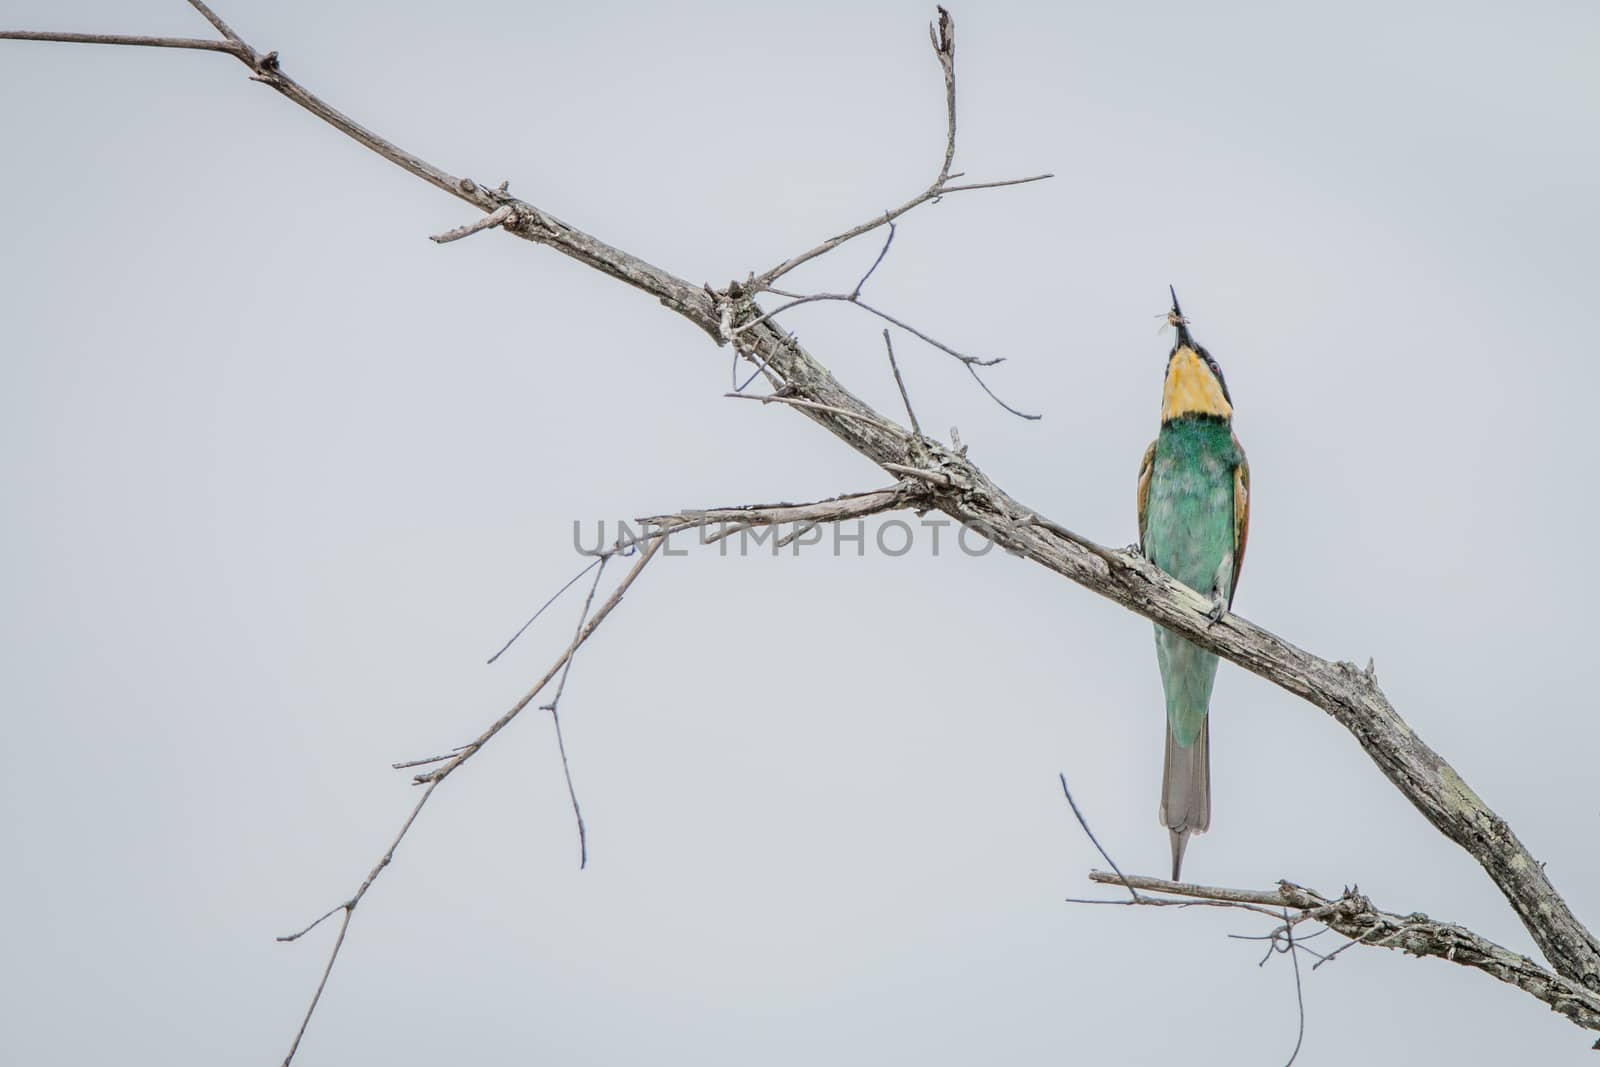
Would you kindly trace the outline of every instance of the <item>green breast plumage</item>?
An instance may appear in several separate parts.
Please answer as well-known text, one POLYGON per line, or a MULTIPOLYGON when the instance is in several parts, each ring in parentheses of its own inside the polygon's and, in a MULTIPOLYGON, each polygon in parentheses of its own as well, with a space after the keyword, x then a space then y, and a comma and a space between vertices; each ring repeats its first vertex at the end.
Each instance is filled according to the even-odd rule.
MULTIPOLYGON (((1145 519, 1144 552, 1150 560, 1167 573, 1207 597, 1219 581, 1224 598, 1231 592, 1232 568, 1222 566, 1231 561, 1235 542, 1235 470, 1241 459, 1228 422, 1207 416, 1183 416, 1162 425, 1152 460, 1145 519)), ((1170 729, 1180 745, 1189 746, 1198 736, 1206 715, 1217 666, 1216 657, 1157 626, 1158 658, 1163 678, 1170 729)))
POLYGON ((1229 424, 1220 419, 1185 415, 1162 426, 1152 462, 1146 514, 1145 553, 1161 569, 1202 594, 1209 595, 1214 576, 1223 559, 1234 550, 1234 473, 1240 458, 1229 424))

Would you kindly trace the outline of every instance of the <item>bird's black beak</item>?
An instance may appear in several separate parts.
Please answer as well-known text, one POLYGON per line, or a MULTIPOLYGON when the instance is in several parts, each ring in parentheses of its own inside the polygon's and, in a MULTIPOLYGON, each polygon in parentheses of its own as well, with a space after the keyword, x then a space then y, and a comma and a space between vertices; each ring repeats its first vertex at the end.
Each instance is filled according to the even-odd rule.
POLYGON ((1171 309, 1167 317, 1168 321, 1177 331, 1177 337, 1174 347, 1174 351, 1181 346, 1193 346, 1187 328, 1187 321, 1182 314, 1174 286, 1169 285, 1169 292, 1171 296, 1172 304, 1171 309))

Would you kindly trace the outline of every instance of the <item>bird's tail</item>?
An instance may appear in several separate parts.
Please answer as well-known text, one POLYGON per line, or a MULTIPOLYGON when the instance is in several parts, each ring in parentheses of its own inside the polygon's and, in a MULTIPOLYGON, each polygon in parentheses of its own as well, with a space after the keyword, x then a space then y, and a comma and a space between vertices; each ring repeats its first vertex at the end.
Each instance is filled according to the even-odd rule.
POLYGON ((1205 832, 1209 828, 1211 803, 1209 756, 1209 716, 1207 716, 1195 741, 1189 746, 1180 746, 1170 727, 1167 731, 1160 812, 1160 823, 1169 829, 1172 854, 1172 881, 1179 880, 1183 855, 1189 834, 1205 832))

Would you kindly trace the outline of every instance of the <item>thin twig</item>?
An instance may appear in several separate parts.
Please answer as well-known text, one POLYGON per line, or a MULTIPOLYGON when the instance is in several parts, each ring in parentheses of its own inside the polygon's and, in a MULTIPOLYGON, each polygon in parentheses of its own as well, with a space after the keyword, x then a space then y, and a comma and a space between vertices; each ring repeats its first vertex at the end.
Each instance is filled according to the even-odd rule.
MULTIPOLYGON (((1184 897, 1183 901, 1165 900, 1166 905, 1202 903, 1261 911, 1284 921, 1267 939, 1276 945, 1280 936, 1288 946, 1292 928, 1306 921, 1318 922, 1351 940, 1321 958, 1313 969, 1355 944, 1398 949, 1415 956, 1430 956, 1482 971, 1537 998, 1581 1027, 1600 1031, 1600 993, 1552 971, 1461 926, 1433 920, 1422 914, 1400 915, 1378 909, 1355 889, 1348 889, 1338 899, 1330 899, 1304 887, 1283 880, 1275 890, 1262 891, 1205 886, 1134 875, 1124 879, 1111 872, 1090 871, 1090 881, 1110 885, 1129 884, 1148 893, 1184 897)), ((1146 894, 1137 903, 1160 906, 1162 898, 1146 894)), ((1135 902, 1116 902, 1128 906, 1135 902)))
POLYGON ((1140 896, 1135 899, 1126 900, 1120 899, 1086 898, 1067 897, 1062 900, 1069 903, 1126 907, 1142 906, 1147 907, 1168 907, 1180 909, 1199 908, 1222 908, 1249 911, 1276 918, 1277 911, 1258 905, 1240 902, 1197 899, 1193 900, 1170 900, 1147 896, 1140 896))
POLYGON ((333 946, 311 1000, 283 1061, 283 1067, 289 1067, 307 1030, 310 1021, 319 1003, 341 949, 353 915, 353 907, 346 906, 339 910, 343 910, 343 917, 333 946))
MULTIPOLYGON (((558 708, 575 656, 569 656, 562 670, 554 697, 543 709, 551 713, 565 780, 576 822, 580 846, 580 870, 585 869, 587 860, 586 830, 570 769, 558 708)), ((579 618, 575 635, 581 634, 609 558, 602 558, 579 618)))
MULTIPOLYGON (((1275 930, 1266 934, 1252 935, 1230 933, 1225 936, 1231 939, 1250 941, 1271 941, 1281 936, 1281 930, 1275 930)), ((1334 932, 1328 927, 1324 927, 1314 933, 1299 935, 1299 941, 1302 942, 1334 932)))
POLYGON ((581 869, 587 864, 586 831, 570 771, 558 710, 573 660, 578 651, 615 608, 672 532, 736 515, 747 525, 773 525, 787 521, 838 521, 902 507, 910 501, 907 485, 900 484, 881 490, 845 495, 809 504, 762 505, 713 510, 698 510, 641 520, 654 529, 639 541, 648 544, 636 562, 598 610, 590 613, 607 562, 624 549, 621 542, 595 559, 535 613, 535 619, 590 569, 598 568, 571 642, 541 678, 513 706, 474 740, 457 748, 453 754, 393 765, 399 768, 445 761, 442 767, 415 776, 414 781, 427 786, 397 835, 352 898, 324 913, 304 929, 277 939, 285 942, 298 940, 341 909, 346 915, 323 975, 283 1064, 289 1065, 317 1006, 339 952, 354 909, 388 864, 435 789, 453 772, 482 749, 501 730, 526 708, 553 679, 558 679, 554 698, 542 708, 552 713, 563 769, 579 832, 581 869))
POLYGON ((851 294, 852 299, 858 298, 866 283, 884 260, 890 249, 896 233, 896 225, 890 222, 888 235, 878 255, 871 265, 857 283, 851 294))
POLYGON ((0 39, 69 43, 116 45, 213 51, 236 55, 240 54, 239 46, 232 42, 207 39, 155 36, 96 34, 57 32, 17 31, 0 31, 0 39))
POLYGON ((1026 177, 977 183, 943 186, 939 192, 940 196, 958 192, 1008 187, 1037 182, 1053 178, 1054 173, 1043 173, 1026 177))
POLYGON ((820 525, 818 522, 805 522, 796 524, 794 529, 788 534, 782 536, 774 544, 774 551, 787 547, 820 525))
POLYGON ((1023 525, 1035 526, 1043 528, 1097 556, 1106 564, 1108 572, 1114 575, 1127 571, 1130 566, 1128 561, 1120 557, 1112 550, 1108 549, 1089 539, 1077 534, 1064 526, 1031 512, 1024 521, 1023 525))
POLYGON ((1087 822, 1071 793, 1064 772, 1059 772, 1060 782, 1066 798, 1080 826, 1101 855, 1111 866, 1128 890, 1134 902, 1140 901, 1140 896, 1112 858, 1100 843, 1087 822))
POLYGON ((919 439, 923 436, 916 416, 908 395, 907 390, 895 357, 889 330, 885 327, 883 334, 887 352, 894 378, 905 406, 913 431, 919 439))
POLYGON ((420 784, 443 779, 478 752, 491 739, 514 720, 537 696, 565 665, 568 660, 621 601, 624 594, 655 555, 665 540, 665 533, 647 535, 648 546, 633 567, 613 591, 610 597, 579 632, 577 637, 533 687, 459 754, 438 770, 414 778, 420 784))
POLYGON ((954 485, 954 481, 949 475, 939 472, 894 462, 885 462, 880 465, 887 470, 922 480, 942 488, 950 488, 954 485))
POLYGON ((391 768, 397 770, 423 766, 453 758, 456 752, 451 752, 424 758, 392 763, 391 768))
POLYGON ((1298 1027, 1296 1043, 1285 1067, 1292 1067, 1302 1046, 1305 1030, 1305 1009, 1303 997, 1302 982, 1293 930, 1293 923, 1289 921, 1288 909, 1284 909, 1284 933, 1287 943, 1293 971, 1298 1013, 1298 1027))
POLYGON ((499 650, 486 661, 489 665, 495 663, 527 629, 552 605, 569 589, 591 570, 603 563, 606 557, 602 554, 592 561, 570 579, 545 602, 504 644, 499 650))
POLYGON ((955 23, 948 10, 939 4, 936 8, 938 16, 937 21, 929 26, 930 41, 941 67, 945 87, 947 116, 947 141, 943 162, 933 187, 940 188, 948 181, 956 147, 957 121, 957 101, 954 65, 955 59, 955 23))
POLYGON ((460 226, 441 234, 430 236, 430 240, 439 244, 454 242, 484 230, 500 226, 513 217, 515 213, 514 206, 507 204, 473 222, 460 226))
POLYGON ((767 323, 783 312, 805 304, 820 302, 839 302, 850 303, 887 322, 902 329, 969 366, 990 367, 1005 362, 1005 357, 982 358, 966 354, 860 299, 858 293, 817 293, 798 296, 779 307, 733 329, 733 335, 737 336, 753 328, 767 323))
POLYGON ((731 336, 736 337, 745 332, 773 321, 777 315, 802 305, 821 302, 841 302, 851 304, 901 329, 961 362, 987 395, 1006 411, 1025 420, 1038 421, 1042 415, 1021 411, 1000 398, 978 373, 976 369, 995 366, 1005 361, 1004 357, 981 358, 964 353, 892 315, 860 299, 859 288, 851 293, 817 293, 797 296, 776 308, 731 330, 731 336))
POLYGON ((633 567, 597 612, 581 625, 573 641, 539 681, 515 704, 476 739, 463 747, 440 769, 415 777, 426 788, 386 851, 351 898, 302 931, 279 938, 280 942, 296 940, 342 907, 345 916, 321 979, 284 1061, 284 1067, 291 1063, 319 1002, 339 953, 354 910, 366 893, 392 861, 397 850, 435 790, 451 773, 482 749, 484 745, 515 718, 570 661, 575 652, 595 631, 621 601, 625 593, 653 557, 663 542, 664 536, 655 536, 633 567))
POLYGON ((921 205, 950 193, 1025 184, 1051 178, 1051 173, 1022 178, 950 186, 951 170, 956 148, 956 89, 954 71, 955 41, 954 21, 947 10, 940 6, 936 23, 930 26, 930 39, 944 78, 947 119, 947 134, 941 166, 934 180, 926 189, 898 207, 842 232, 764 272, 753 279, 751 289, 756 292, 770 288, 773 283, 799 266, 829 252, 854 238, 893 222, 921 205))
POLYGON ((423 793, 387 850, 370 872, 353 897, 338 907, 332 909, 301 932, 277 939, 284 942, 294 941, 341 909, 344 913, 338 933, 317 986, 283 1062, 283 1067, 289 1067, 304 1036, 326 986, 343 944, 355 909, 382 871, 390 864, 396 851, 439 782, 435 780, 423 793))
POLYGON ((970 362, 966 368, 976 382, 991 399, 1010 414, 1028 421, 1037 421, 1042 419, 1042 414, 1024 412, 1012 406, 1001 398, 994 392, 977 372, 976 368, 970 362))
POLYGON ((798 398, 770 394, 758 395, 731 392, 722 395, 726 398, 758 401, 764 404, 778 403, 794 407, 817 411, 864 422, 882 429, 896 429, 890 424, 854 411, 798 398))
POLYGON ((744 530, 759 526, 776 526, 785 524, 812 525, 857 519, 910 506, 916 497, 909 483, 902 482, 879 490, 846 494, 805 504, 786 503, 706 509, 687 509, 679 513, 641 518, 639 522, 662 530, 664 535, 688 529, 722 527, 717 534, 702 538, 702 544, 711 544, 744 530), (726 528, 729 523, 735 523, 733 530, 726 528))
POLYGON ((248 48, 237 34, 201 0, 189 0, 190 4, 227 40, 241 46, 248 48))
POLYGON ((930 41, 942 72, 945 88, 947 132, 944 155, 936 177, 926 190, 899 207, 846 231, 752 279, 744 291, 753 294, 764 292, 782 293, 773 286, 777 280, 801 264, 825 254, 854 238, 886 224, 890 231, 877 257, 850 293, 824 293, 793 297, 789 302, 733 329, 728 321, 732 300, 724 301, 722 335, 725 340, 770 323, 778 314, 803 304, 824 301, 849 302, 894 325, 961 361, 982 390, 1002 409, 1019 418, 1035 422, 1043 416, 1022 411, 999 397, 978 372, 976 368, 998 364, 1000 359, 980 359, 962 353, 861 300, 861 290, 888 254, 896 233, 895 219, 925 202, 936 201, 947 193, 1020 185, 1049 178, 1047 173, 1023 178, 957 185, 949 185, 956 146, 957 120, 955 71, 955 24, 949 12, 940 5, 936 22, 929 26, 930 41))
POLYGON ((327 911, 302 929, 292 934, 277 937, 276 940, 280 942, 293 942, 308 934, 333 915, 346 908, 346 903, 340 903, 327 911))
MULTIPOLYGON (((747 354, 755 364, 755 368, 744 382, 740 383, 737 379, 738 358, 741 350, 740 346, 735 345, 734 365, 734 392, 741 394, 759 377, 765 374, 776 388, 779 384, 778 379, 769 370, 770 363, 769 356, 760 352, 758 346, 749 350, 747 354)), ((797 336, 787 333, 786 338, 790 344, 797 343, 797 336)), ((768 353, 772 350, 769 346, 768 353)))
MULTIPOLYGON (((1209 886, 1192 883, 1184 883, 1138 875, 1124 876, 1102 871, 1090 871, 1089 880, 1100 883, 1131 885, 1136 888, 1172 895, 1231 903, 1244 903, 1265 906, 1276 910, 1288 903, 1282 890, 1260 891, 1209 886)), ((1327 900, 1308 890, 1303 890, 1305 900, 1314 900, 1316 905, 1327 904, 1327 900)))

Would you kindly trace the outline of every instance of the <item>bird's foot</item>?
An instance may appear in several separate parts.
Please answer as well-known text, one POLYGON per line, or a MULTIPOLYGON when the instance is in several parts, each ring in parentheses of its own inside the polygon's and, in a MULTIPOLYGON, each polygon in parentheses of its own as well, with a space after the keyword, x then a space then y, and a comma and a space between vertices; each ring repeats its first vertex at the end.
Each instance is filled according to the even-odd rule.
POLYGON ((1218 590, 1213 590, 1211 609, 1205 613, 1208 620, 1207 628, 1218 623, 1227 612, 1227 598, 1218 590))

